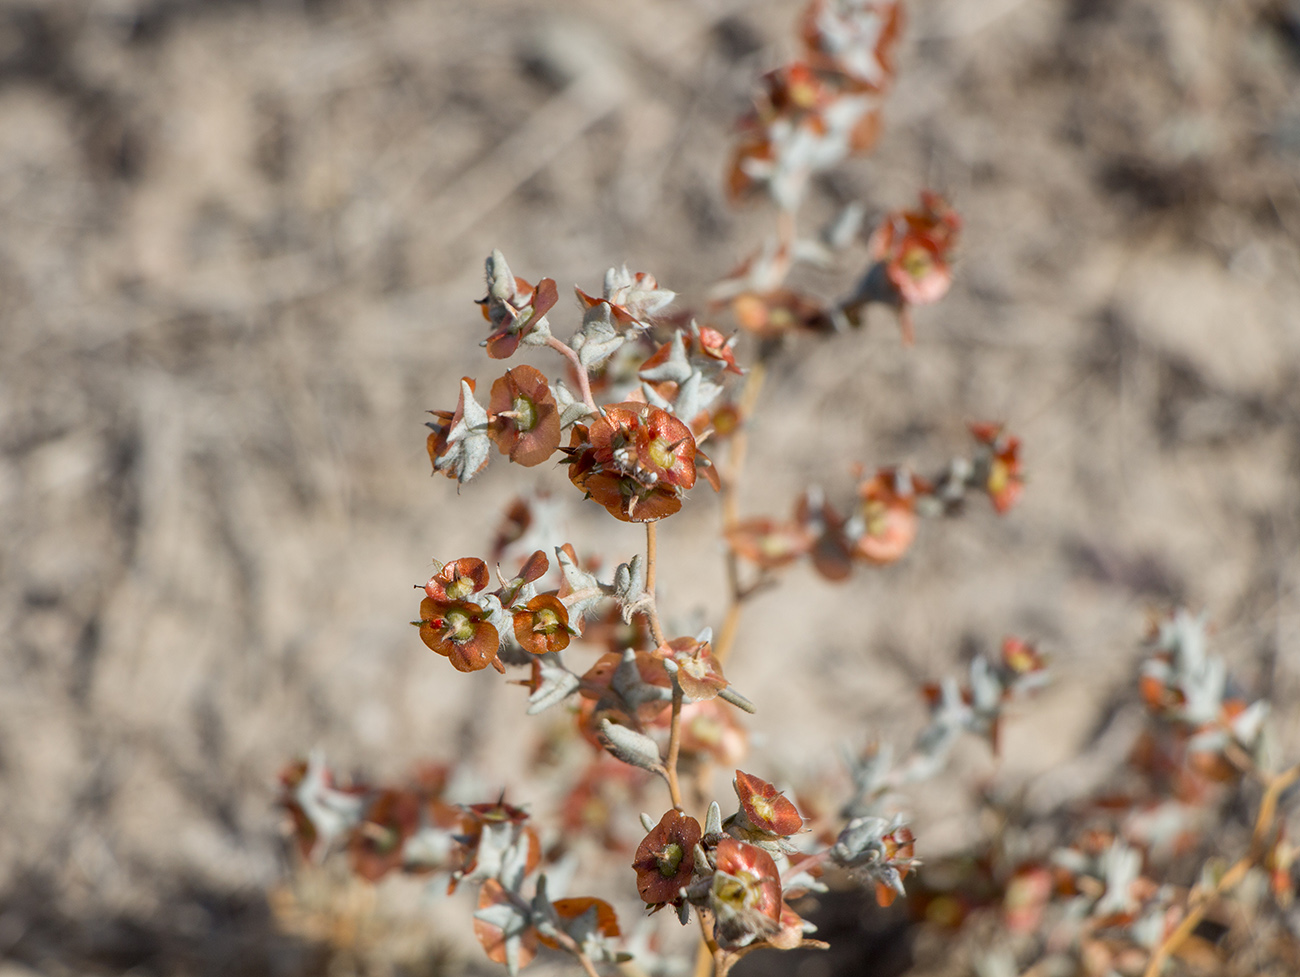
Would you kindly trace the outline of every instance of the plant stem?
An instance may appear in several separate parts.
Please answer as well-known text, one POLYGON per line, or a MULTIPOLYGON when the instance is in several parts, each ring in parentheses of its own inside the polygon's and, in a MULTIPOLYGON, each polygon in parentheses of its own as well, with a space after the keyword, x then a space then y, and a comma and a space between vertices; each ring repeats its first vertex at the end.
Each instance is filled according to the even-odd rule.
POLYGON ((1157 977, 1167 961, 1193 933, 1217 898, 1235 888, 1247 874, 1267 853, 1267 837, 1272 829, 1281 793, 1300 777, 1300 766, 1296 766, 1270 779, 1262 800, 1255 824, 1249 851, 1222 875, 1213 889, 1201 896, 1194 905, 1190 905, 1187 914, 1178 926, 1153 953, 1142 977, 1157 977))
POLYGON ((577 375, 580 394, 584 403, 592 413, 600 413, 592 395, 588 374, 577 353, 571 347, 551 335, 546 342, 548 346, 565 356, 573 366, 577 375))
MULTIPOLYGON (((674 677, 669 746, 664 763, 664 775, 670 792, 671 802, 677 811, 683 810, 677 767, 680 749, 681 715, 684 693, 674 677)), ((657 540, 656 521, 646 522, 646 614, 652 637, 657 647, 665 645, 665 637, 659 620, 655 590, 657 559, 657 540)))
POLYGON ((701 911, 696 910, 701 933, 701 941, 697 955, 694 977, 717 977, 720 956, 723 952, 716 942, 713 937, 711 923, 701 911))
MULTIPOLYGON (((748 441, 746 425, 753 412, 765 378, 765 367, 761 362, 752 366, 737 406, 741 426, 733 436, 728 455, 728 470, 722 482, 721 499, 724 532, 739 521, 739 509, 738 486, 742 479, 748 441)), ((714 657, 720 663, 725 661, 734 644, 741 617, 741 607, 749 592, 741 586, 738 557, 728 548, 725 560, 730 599, 724 622, 713 648, 714 657)))
POLYGON ((652 638, 658 647, 665 643, 665 637, 659 620, 656 595, 657 534, 655 521, 646 522, 646 592, 649 598, 646 609, 646 614, 649 624, 652 638))
POLYGON ((681 730, 681 714, 683 702, 683 692, 674 677, 670 734, 667 755, 664 761, 665 777, 670 793, 671 802, 676 810, 682 811, 683 807, 677 769, 680 750, 681 730))

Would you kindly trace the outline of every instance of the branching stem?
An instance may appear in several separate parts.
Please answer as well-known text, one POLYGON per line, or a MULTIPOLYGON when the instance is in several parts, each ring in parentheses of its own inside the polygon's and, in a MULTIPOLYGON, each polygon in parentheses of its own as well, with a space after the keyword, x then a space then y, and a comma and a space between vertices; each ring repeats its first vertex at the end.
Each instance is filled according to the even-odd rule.
POLYGON ((574 367, 577 377, 580 395, 591 413, 598 414, 599 410, 592 395, 588 373, 575 350, 554 336, 550 336, 547 340, 547 345, 566 357, 574 367))
POLYGON ((1217 898, 1234 889, 1267 853, 1269 836, 1272 831, 1281 794, 1300 777, 1300 766, 1295 766, 1270 779, 1262 799, 1256 820, 1248 853, 1231 866, 1219 879, 1213 889, 1203 894, 1189 906, 1187 914, 1178 926, 1153 953, 1142 977, 1157 977, 1167 961, 1193 933, 1217 898))
MULTIPOLYGON (((738 406, 740 427, 733 436, 730 447, 726 476, 722 479, 721 498, 724 529, 728 529, 739 521, 739 499, 738 487, 742 477, 747 449, 747 423, 751 417, 765 378, 765 368, 761 362, 751 367, 738 406)), ((754 588, 743 588, 740 578, 738 557, 728 548, 725 559, 730 599, 724 622, 713 648, 714 657, 720 663, 725 662, 733 646, 739 626, 743 604, 754 588)))

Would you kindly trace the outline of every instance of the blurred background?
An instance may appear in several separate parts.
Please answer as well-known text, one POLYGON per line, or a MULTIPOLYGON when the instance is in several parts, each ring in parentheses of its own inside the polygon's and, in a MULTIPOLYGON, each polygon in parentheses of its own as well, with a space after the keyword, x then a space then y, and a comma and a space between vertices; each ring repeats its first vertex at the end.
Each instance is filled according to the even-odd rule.
MULTIPOLYGON (((533 744, 555 719, 524 721, 520 693, 490 671, 460 676, 428 652, 409 625, 431 560, 482 554, 506 504, 520 490, 551 487, 568 536, 620 561, 640 546, 640 534, 579 501, 561 472, 494 465, 466 490, 428 474, 423 411, 454 406, 457 377, 496 375, 479 348, 483 257, 498 246, 521 277, 559 281, 558 335, 578 326, 570 284, 593 292, 612 263, 650 272, 692 306, 773 228, 769 206, 729 207, 721 190, 735 125, 763 72, 793 54, 798 2, 528 0, 5 0, 0 14, 0 974, 453 973, 490 968, 468 940, 469 899, 432 902, 417 884, 293 883, 276 797, 279 770, 316 747, 337 766, 395 779, 420 758, 461 760, 490 800, 509 782, 512 800, 545 808, 545 785, 527 787, 533 744)), ((1033 785, 1088 745, 1103 710, 1128 689, 1148 614, 1185 601, 1217 622, 1216 646, 1249 689, 1269 691, 1292 759, 1300 738, 1300 5, 1294 0, 913 0, 879 149, 817 181, 801 230, 857 201, 873 216, 912 204, 923 185, 945 191, 967 222, 951 295, 917 313, 918 343, 908 350, 884 312, 858 333, 790 342, 772 369, 752 431, 746 514, 782 514, 810 480, 847 502, 855 462, 936 470, 967 447, 966 420, 1004 420, 1022 437, 1029 480, 1022 505, 1003 519, 976 505, 961 520, 927 525, 905 561, 832 587, 800 568, 746 618, 728 677, 758 705, 755 772, 779 781, 836 765, 839 746, 878 736, 904 746, 925 717, 914 688, 1016 632, 1052 654, 1057 682, 1007 728, 999 783, 1033 785)), ((716 501, 700 490, 661 535, 663 601, 679 631, 718 622, 724 591, 716 501)), ((916 797, 918 854, 958 850, 978 832, 952 785, 916 797)), ((843 295, 867 261, 861 243, 811 287, 843 295)), ((961 783, 995 776, 986 750, 958 757, 961 783)))

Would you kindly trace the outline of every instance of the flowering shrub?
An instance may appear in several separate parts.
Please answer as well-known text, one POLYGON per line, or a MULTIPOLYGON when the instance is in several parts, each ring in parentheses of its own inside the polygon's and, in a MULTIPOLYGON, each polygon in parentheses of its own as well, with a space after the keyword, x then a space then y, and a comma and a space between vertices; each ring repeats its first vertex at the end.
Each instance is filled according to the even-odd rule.
MULTIPOLYGON (((427 770, 404 786, 340 785, 318 755, 285 771, 282 797, 304 859, 345 850, 354 873, 372 882, 394 872, 446 876, 449 889, 477 885, 474 933, 489 958, 515 974, 544 947, 570 955, 589 975, 633 960, 640 973, 671 973, 673 963, 630 935, 613 906, 634 892, 650 914, 665 909, 699 928, 700 960, 720 977, 750 951, 821 947, 797 906, 832 880, 855 879, 884 906, 909 893, 920 910, 954 924, 979 909, 1000 906, 1011 932, 1050 931, 1039 956, 1100 974, 1138 962, 1153 976, 1205 913, 1203 902, 1149 879, 1147 853, 1175 845, 1217 794, 1264 770, 1257 760, 1266 708, 1229 692, 1223 667, 1205 652, 1203 624, 1182 613, 1160 628, 1140 686, 1154 724, 1132 756, 1147 790, 1111 809, 1129 812, 1115 827, 1090 829, 1037 861, 991 851, 945 890, 917 878, 917 842, 901 811, 906 787, 941 773, 957 741, 971 733, 999 751, 1006 709, 1047 681, 1047 661, 1033 643, 1009 636, 996 660, 974 656, 963 683, 950 677, 921 690, 930 718, 905 756, 880 742, 849 761, 852 790, 834 812, 800 802, 739 765, 761 768, 739 715, 768 709, 732 686, 724 673, 742 610, 783 568, 803 558, 831 582, 904 559, 925 521, 958 516, 971 496, 985 496, 997 516, 1012 510, 1025 487, 1018 439, 995 422, 970 423, 975 448, 924 477, 899 464, 860 471, 854 497, 834 503, 816 486, 801 493, 787 519, 738 513, 747 426, 776 337, 860 326, 872 302, 895 309, 907 344, 913 341, 912 307, 939 301, 948 290, 962 221, 942 195, 922 190, 918 209, 887 212, 867 239, 868 265, 847 297, 833 301, 792 288, 787 276, 803 260, 827 261, 857 231, 852 218, 818 250, 796 236, 796 211, 811 176, 873 146, 892 79, 903 11, 895 0, 813 0, 800 23, 800 59, 767 74, 732 161, 728 185, 735 198, 767 193, 778 209, 776 232, 736 272, 712 288, 706 309, 668 313, 676 297, 649 274, 611 267, 597 296, 576 288, 577 316, 565 340, 555 281, 517 278, 499 250, 486 258, 485 349, 493 362, 543 348, 558 356, 559 376, 522 363, 484 381, 462 377, 453 410, 434 410, 426 446, 433 469, 464 486, 500 454, 522 467, 559 463, 593 516, 644 526, 645 547, 602 573, 604 553, 581 553, 571 543, 531 549, 544 515, 535 500, 514 502, 491 550, 435 564, 413 622, 423 643, 458 671, 513 671, 526 693, 523 711, 567 710, 592 757, 567 787, 562 816, 566 829, 591 835, 623 862, 626 892, 568 897, 561 853, 547 851, 530 811, 499 798, 465 805, 447 800, 448 769, 427 770), (701 500, 700 479, 720 495, 731 605, 717 633, 665 634, 656 589, 658 524, 701 500), (711 793, 714 767, 733 769, 734 804, 711 793)), ((1290 852, 1266 809, 1289 780, 1270 780, 1246 869, 1269 866, 1278 898, 1290 898, 1290 852)))

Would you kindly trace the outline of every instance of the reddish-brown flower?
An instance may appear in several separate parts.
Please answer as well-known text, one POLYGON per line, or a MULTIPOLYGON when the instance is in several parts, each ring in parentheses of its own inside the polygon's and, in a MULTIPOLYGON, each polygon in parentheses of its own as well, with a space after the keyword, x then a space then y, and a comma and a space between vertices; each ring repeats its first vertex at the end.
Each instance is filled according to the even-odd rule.
POLYGON ((1047 659, 1035 645, 1013 636, 1008 636, 1002 641, 1001 654, 1003 667, 1017 679, 1043 672, 1047 666, 1047 659))
POLYGON ((620 520, 630 522, 656 521, 681 509, 681 493, 693 486, 696 475, 696 444, 689 427, 663 409, 644 404, 626 402, 604 408, 604 414, 588 427, 575 424, 569 454, 571 481, 620 520))
POLYGON ((776 568, 795 561, 810 550, 813 538, 807 527, 794 523, 779 523, 770 518, 759 517, 734 524, 724 532, 725 540, 736 555, 763 568, 776 568))
POLYGON ((986 423, 973 423, 968 426, 973 436, 987 448, 986 473, 983 486, 998 513, 1003 514, 1015 505, 1021 496, 1023 488, 1023 476, 1019 455, 1020 439, 1006 433, 1001 425, 986 423))
POLYGON ((670 810, 664 814, 659 823, 642 841, 637 850, 632 866, 636 870, 638 892, 646 905, 656 907, 679 902, 681 898, 680 890, 691 882, 694 872, 695 864, 693 851, 702 836, 701 827, 695 819, 675 810, 670 810))
POLYGON ((457 670, 467 672, 481 670, 489 664, 504 674, 504 667, 497 658, 499 639, 498 631, 487 619, 487 611, 472 601, 439 601, 427 596, 420 605, 421 620, 415 622, 426 645, 439 654, 448 658, 457 670))
POLYGON ((620 269, 610 268, 606 274, 602 297, 592 296, 575 286, 575 292, 584 310, 605 303, 609 305, 611 317, 622 327, 645 327, 654 315, 670 303, 675 296, 674 292, 661 288, 653 275, 644 272, 630 273, 625 266, 620 269))
POLYGON ((465 869, 457 875, 453 875, 448 889, 449 893, 454 891, 460 877, 473 874, 478 865, 479 850, 485 828, 495 825, 509 825, 516 834, 512 837, 518 838, 522 834, 526 853, 525 858, 524 875, 531 874, 541 863, 541 845, 536 830, 528 823, 529 815, 522 809, 499 800, 494 802, 469 805, 462 808, 464 816, 462 837, 468 854, 465 869))
MULTIPOLYGON (((767 945, 780 950, 789 950, 798 948, 805 944, 804 930, 804 920, 783 901, 780 914, 778 931, 766 938, 767 945)), ((815 941, 809 941, 811 945, 825 948, 826 944, 815 941)))
POLYGON ((885 302, 898 308, 905 343, 912 343, 912 328, 909 310, 911 306, 936 302, 948 291, 952 279, 950 255, 956 244, 961 225, 961 220, 941 196, 930 191, 922 191, 920 210, 891 212, 871 236, 869 248, 873 263, 854 298, 845 303, 844 310, 851 321, 857 321, 863 305, 872 301, 885 302))
POLYGON ((489 582, 489 570, 482 559, 467 557, 443 564, 424 586, 426 594, 435 601, 446 602, 460 601, 485 588, 489 582))
POLYGON ((381 792, 370 804, 362 821, 353 831, 349 839, 348 852, 353 871, 368 881, 375 882, 389 872, 402 866, 404 841, 415 831, 419 821, 419 799, 414 793, 389 789, 381 792))
POLYGON ((491 416, 490 436, 502 453, 508 454, 512 461, 526 467, 538 465, 547 460, 561 443, 560 418, 557 403, 544 375, 530 365, 519 365, 494 382, 491 392, 488 411, 491 416))
POLYGON ((706 755, 719 764, 728 765, 740 762, 748 752, 748 737, 745 729, 736 718, 735 710, 725 708, 717 698, 710 700, 684 704, 681 715, 681 751, 683 755, 706 755))
POLYGON ((812 540, 810 554, 815 569, 825 578, 832 581, 840 581, 848 578, 852 571, 852 546, 845 533, 845 520, 819 491, 807 491, 798 499, 795 511, 795 522, 806 529, 812 540))
POLYGON ((678 666, 677 679, 688 701, 704 701, 713 699, 729 684, 722 672, 720 665, 714 656, 709 641, 701 642, 689 637, 680 637, 672 640, 659 647, 654 653, 662 658, 671 659, 678 666))
POLYGON ((509 358, 516 351, 521 341, 558 301, 558 291, 554 280, 547 278, 541 279, 535 287, 520 277, 514 277, 512 294, 500 296, 491 294, 478 302, 484 316, 495 328, 484 343, 490 358, 497 359, 509 358))
POLYGON ((787 837, 803 830, 804 821, 791 801, 783 796, 773 785, 759 778, 737 770, 733 785, 740 803, 740 809, 749 825, 764 833, 780 837, 787 837))
POLYGON ((725 949, 737 949, 775 934, 779 930, 782 897, 779 873, 771 856, 760 848, 726 837, 718 843, 715 855, 716 868, 709 896, 709 905, 715 916, 715 940, 725 949))
POLYGON ((554 594, 541 594, 531 599, 522 610, 516 610, 513 615, 514 634, 519 643, 526 651, 536 655, 562 650, 570 644, 569 618, 567 609, 554 594))
POLYGON ((824 304, 810 296, 785 287, 766 292, 745 292, 731 299, 731 312, 737 324, 761 338, 774 338, 794 331, 813 332, 827 332, 833 328, 824 304))
POLYGON ((887 468, 879 471, 870 479, 860 484, 858 490, 861 501, 863 532, 854 542, 854 554, 876 565, 888 564, 900 558, 910 546, 917 534, 918 518, 914 509, 918 485, 907 471, 887 468))
POLYGON ((472 378, 462 377, 456 411, 430 411, 438 420, 427 425, 432 429, 426 440, 427 452, 435 472, 440 471, 449 478, 455 478, 462 484, 470 480, 487 465, 489 458, 488 415, 475 398, 476 381, 472 378))
POLYGON ((648 652, 636 652, 635 657, 636 676, 627 676, 627 683, 618 674, 623 661, 623 653, 611 651, 601 656, 582 677, 579 692, 584 701, 580 704, 578 716, 579 727, 585 738, 597 746, 603 746, 598 735, 601 719, 607 718, 616 724, 638 729, 653 722, 670 708, 669 698, 643 695, 647 688, 672 689, 671 681, 661 659, 648 652), (625 690, 636 700, 630 703, 623 697, 625 690))

